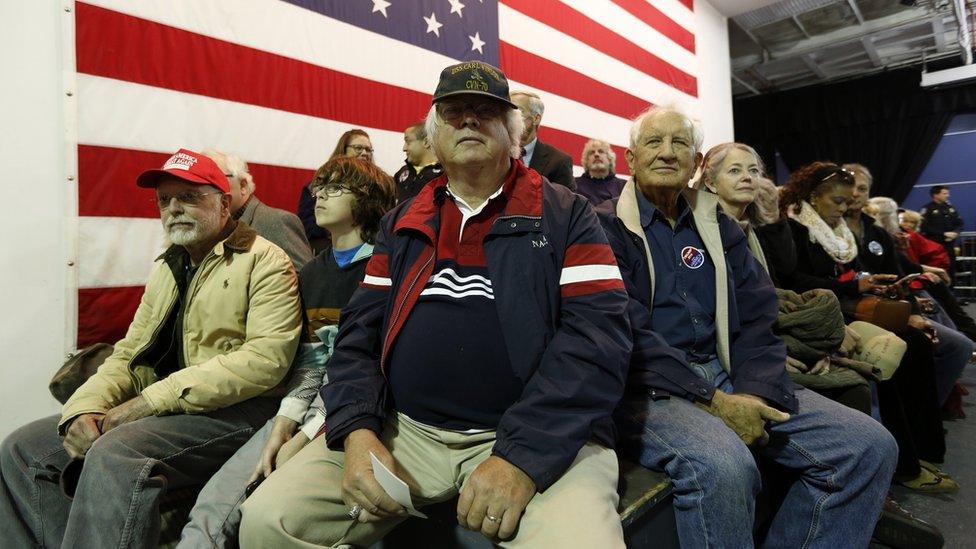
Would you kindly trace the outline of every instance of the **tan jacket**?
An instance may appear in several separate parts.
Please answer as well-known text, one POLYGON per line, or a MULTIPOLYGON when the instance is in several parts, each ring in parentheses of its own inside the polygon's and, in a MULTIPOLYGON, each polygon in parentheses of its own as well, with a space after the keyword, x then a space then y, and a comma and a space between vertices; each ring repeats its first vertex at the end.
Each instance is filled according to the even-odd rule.
POLYGON ((200 264, 187 289, 188 300, 183 317, 183 363, 188 366, 162 379, 158 378, 152 366, 143 361, 141 356, 150 346, 177 301, 178 291, 176 280, 167 261, 181 250, 175 246, 159 257, 147 283, 141 302, 124 339, 117 343, 114 352, 91 378, 76 391, 64 406, 59 427, 62 433, 67 422, 84 413, 103 413, 141 393, 157 415, 181 413, 201 413, 223 408, 262 394, 278 385, 285 377, 297 349, 302 323, 296 273, 291 261, 281 249, 261 237, 245 223, 237 221, 237 226, 229 237, 216 245, 200 264))

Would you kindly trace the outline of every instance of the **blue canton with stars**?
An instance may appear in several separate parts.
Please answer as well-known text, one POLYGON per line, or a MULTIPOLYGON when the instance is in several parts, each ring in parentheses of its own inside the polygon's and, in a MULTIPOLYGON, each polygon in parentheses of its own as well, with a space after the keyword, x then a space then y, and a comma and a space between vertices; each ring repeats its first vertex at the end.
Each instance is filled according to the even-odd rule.
POLYGON ((290 3, 367 30, 463 61, 480 60, 499 66, 498 0, 284 0, 290 3))

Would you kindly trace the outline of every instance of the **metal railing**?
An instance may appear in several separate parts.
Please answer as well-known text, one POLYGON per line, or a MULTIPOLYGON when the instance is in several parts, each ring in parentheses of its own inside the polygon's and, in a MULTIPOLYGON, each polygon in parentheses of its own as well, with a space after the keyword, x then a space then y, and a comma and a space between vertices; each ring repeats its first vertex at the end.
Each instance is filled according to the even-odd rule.
POLYGON ((971 300, 976 299, 976 231, 964 231, 960 233, 956 246, 957 250, 956 265, 956 272, 953 287, 958 296, 971 300))

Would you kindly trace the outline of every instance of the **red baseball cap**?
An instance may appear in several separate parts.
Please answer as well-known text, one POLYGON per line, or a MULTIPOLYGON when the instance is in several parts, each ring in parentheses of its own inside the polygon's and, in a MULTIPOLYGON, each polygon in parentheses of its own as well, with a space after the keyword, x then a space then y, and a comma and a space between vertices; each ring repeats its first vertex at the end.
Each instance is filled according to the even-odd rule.
POLYGON ((152 169, 144 171, 137 179, 137 185, 141 187, 154 188, 158 185, 160 178, 164 176, 172 176, 191 183, 203 185, 211 185, 226 193, 230 192, 229 182, 223 172, 212 159, 199 153, 186 149, 180 149, 165 162, 161 169, 152 169))

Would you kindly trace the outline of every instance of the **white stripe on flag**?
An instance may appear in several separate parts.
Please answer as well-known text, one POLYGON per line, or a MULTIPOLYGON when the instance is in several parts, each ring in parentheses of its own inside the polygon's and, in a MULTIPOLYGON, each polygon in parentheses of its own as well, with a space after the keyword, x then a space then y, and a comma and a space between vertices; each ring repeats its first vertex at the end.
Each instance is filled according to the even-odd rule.
POLYGON ((522 49, 578 71, 582 68, 592 68, 593 72, 589 76, 611 86, 659 105, 666 105, 687 109, 690 113, 697 104, 697 99, 666 84, 618 60, 603 53, 584 43, 562 34, 548 26, 500 3, 499 8, 499 23, 501 39, 522 49))
POLYGON ((622 279, 619 269, 616 265, 600 265, 583 265, 563 268, 561 274, 560 281, 560 285, 582 282, 616 279, 622 279))
POLYGON ((616 4, 609 0, 560 0, 565 4, 584 14, 598 23, 616 32, 639 46, 646 51, 658 57, 684 72, 694 75, 698 74, 698 62, 694 54, 673 41, 616 4))
MULTIPOLYGON (((183 147, 197 150, 212 146, 236 154, 250 162, 315 170, 327 159, 328 151, 350 124, 246 104, 84 74, 77 74, 78 96, 84 100, 78 107, 78 141, 82 144, 169 153, 183 147), (119 113, 138 113, 138 116, 119 116, 119 113)), ((402 133, 363 127, 369 134, 375 151, 374 156, 376 164, 389 173, 393 173, 403 165, 402 133)))
MULTIPOLYGON (((695 13, 678 0, 653 0, 652 5, 678 24, 691 32, 695 33, 696 26, 695 13)), ((710 9, 714 9, 709 6, 710 9)))
POLYGON ((392 284, 392 280, 389 278, 372 276, 368 274, 364 276, 363 283, 371 285, 378 286, 390 287, 392 284))
POLYGON ((145 284, 153 267, 154 260, 161 254, 165 247, 164 232, 159 218, 128 218, 83 216, 78 218, 78 249, 79 287, 86 288, 137 286, 145 284))

